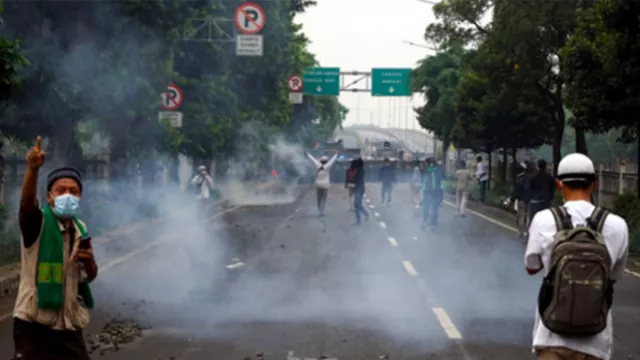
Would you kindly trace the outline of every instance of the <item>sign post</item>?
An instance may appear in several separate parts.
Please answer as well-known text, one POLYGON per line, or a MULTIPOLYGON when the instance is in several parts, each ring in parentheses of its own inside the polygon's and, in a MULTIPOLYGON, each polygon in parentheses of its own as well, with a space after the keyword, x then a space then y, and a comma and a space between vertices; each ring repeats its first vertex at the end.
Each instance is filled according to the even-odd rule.
POLYGON ((161 94, 162 102, 162 107, 166 110, 178 110, 180 107, 184 98, 182 90, 175 84, 169 84, 166 91, 161 94))
POLYGON ((181 128, 183 123, 183 113, 179 111, 160 111, 158 114, 158 120, 159 122, 168 121, 171 127, 176 128, 181 128))
POLYGON ((306 68, 303 77, 303 93, 311 95, 319 95, 338 96, 340 93, 340 68, 306 68))
POLYGON ((412 69, 408 68, 373 68, 371 72, 371 96, 411 96, 411 86, 410 82, 412 69))
POLYGON ((263 36, 258 33, 264 28, 266 20, 265 12, 258 4, 251 2, 247 2, 237 8, 234 19, 236 27, 242 34, 236 35, 236 56, 263 56, 263 36))
POLYGON ((303 81, 301 77, 297 75, 293 75, 288 79, 287 84, 290 91, 289 96, 289 100, 294 104, 303 104, 303 95, 301 92, 303 88, 303 81))

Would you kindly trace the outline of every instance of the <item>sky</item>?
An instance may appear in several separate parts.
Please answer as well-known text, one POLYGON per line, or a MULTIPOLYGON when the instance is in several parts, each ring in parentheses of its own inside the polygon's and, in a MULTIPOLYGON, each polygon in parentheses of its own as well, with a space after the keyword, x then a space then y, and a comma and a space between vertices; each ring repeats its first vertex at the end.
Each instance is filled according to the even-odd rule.
MULTIPOLYGON (((338 67, 343 71, 369 71, 375 67, 398 67, 413 68, 420 59, 433 52, 428 49, 403 43, 405 41, 426 45, 423 36, 426 26, 435 20, 431 10, 431 5, 415 0, 318 0, 318 4, 297 17, 297 21, 303 25, 303 31, 311 41, 310 51, 315 54, 322 67, 338 67)), ((409 97, 373 97, 368 93, 349 93, 343 92, 339 97, 340 102, 350 110, 344 125, 369 124, 379 125, 383 127, 418 128, 411 102, 415 108, 424 104, 424 99, 420 96, 414 96, 412 101, 409 97)), ((351 76, 346 78, 349 83, 357 78, 351 76)))

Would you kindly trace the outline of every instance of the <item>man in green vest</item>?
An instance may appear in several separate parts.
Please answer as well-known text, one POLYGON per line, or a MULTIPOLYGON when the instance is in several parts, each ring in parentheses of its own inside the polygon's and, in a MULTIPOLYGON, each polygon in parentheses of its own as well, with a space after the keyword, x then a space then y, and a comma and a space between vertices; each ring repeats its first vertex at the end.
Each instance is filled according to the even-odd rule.
POLYGON ((47 177, 47 203, 40 209, 37 199, 37 187, 39 170, 45 159, 45 154, 41 146, 41 138, 38 137, 36 144, 27 154, 27 168, 22 188, 19 216, 19 223, 21 231, 21 277, 14 312, 14 326, 15 358, 33 360, 90 360, 81 330, 89 323, 89 309, 94 308, 89 283, 96 278, 98 270, 93 254, 90 239, 87 235, 86 225, 76 217, 82 193, 82 177, 79 171, 71 167, 63 167, 53 170, 47 177))

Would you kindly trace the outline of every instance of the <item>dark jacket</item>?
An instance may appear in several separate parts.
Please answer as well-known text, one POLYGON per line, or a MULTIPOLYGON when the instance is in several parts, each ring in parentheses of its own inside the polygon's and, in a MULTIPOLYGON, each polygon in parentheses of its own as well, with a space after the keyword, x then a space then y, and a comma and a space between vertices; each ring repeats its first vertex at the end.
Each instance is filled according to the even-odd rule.
POLYGON ((510 199, 512 201, 516 200, 528 203, 530 198, 528 182, 530 177, 528 173, 524 172, 518 174, 516 178, 515 185, 512 193, 510 199))
POLYGON ((527 182, 530 196, 529 200, 539 202, 550 202, 553 198, 555 190, 555 180, 549 173, 544 170, 538 170, 527 182))
POLYGON ((390 164, 389 165, 385 165, 381 167, 379 174, 379 179, 381 182, 386 184, 391 183, 396 181, 396 168, 394 165, 390 164))
POLYGON ((427 167, 425 172, 423 176, 422 189, 425 192, 442 192, 442 183, 444 179, 444 173, 440 167, 435 165, 427 167))
POLYGON ((355 181, 354 179, 356 193, 361 194, 365 192, 365 175, 364 164, 363 159, 360 158, 352 160, 350 167, 351 168, 356 170, 355 181))

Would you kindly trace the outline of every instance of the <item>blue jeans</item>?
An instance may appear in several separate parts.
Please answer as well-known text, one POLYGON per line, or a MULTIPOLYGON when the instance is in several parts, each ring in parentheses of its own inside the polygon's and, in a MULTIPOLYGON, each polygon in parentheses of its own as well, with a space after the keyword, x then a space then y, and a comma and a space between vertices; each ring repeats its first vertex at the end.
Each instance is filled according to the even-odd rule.
POLYGON ((425 223, 427 222, 432 225, 436 224, 438 219, 438 215, 440 207, 441 197, 440 193, 436 191, 424 191, 423 194, 423 220, 425 223))
POLYGON ((485 180, 479 182, 479 187, 480 193, 479 195, 480 199, 479 199, 481 203, 485 203, 486 191, 487 185, 487 181, 485 180))
POLYGON ((363 205, 363 200, 364 192, 356 190, 354 197, 354 207, 355 209, 356 223, 360 224, 361 220, 361 214, 364 214, 368 218, 369 214, 363 205))
POLYGON ((391 201, 391 194, 393 186, 394 185, 390 182, 382 182, 381 198, 381 202, 384 203, 390 203, 391 201))

